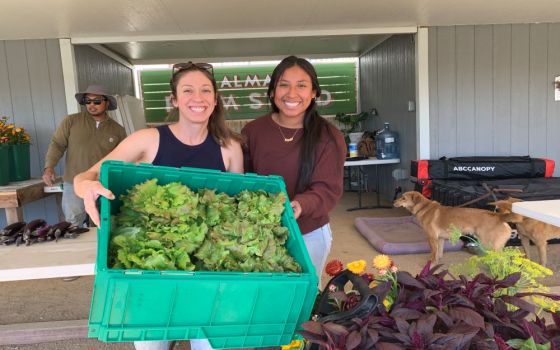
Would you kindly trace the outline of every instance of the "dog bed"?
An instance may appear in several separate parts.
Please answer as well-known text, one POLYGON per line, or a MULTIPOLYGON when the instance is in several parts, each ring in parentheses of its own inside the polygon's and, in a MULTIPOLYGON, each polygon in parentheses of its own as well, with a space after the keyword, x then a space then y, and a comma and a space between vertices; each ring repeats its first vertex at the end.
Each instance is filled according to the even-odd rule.
MULTIPOLYGON (((360 217, 356 218, 354 224, 357 229, 370 243, 375 249, 382 253, 395 255, 402 254, 425 253, 430 253, 431 249, 428 243, 426 234, 413 216, 407 216, 403 217, 378 218, 368 217, 360 217)), ((463 243, 460 241, 453 245, 446 240, 444 246, 444 251, 456 251, 461 250, 463 243)))

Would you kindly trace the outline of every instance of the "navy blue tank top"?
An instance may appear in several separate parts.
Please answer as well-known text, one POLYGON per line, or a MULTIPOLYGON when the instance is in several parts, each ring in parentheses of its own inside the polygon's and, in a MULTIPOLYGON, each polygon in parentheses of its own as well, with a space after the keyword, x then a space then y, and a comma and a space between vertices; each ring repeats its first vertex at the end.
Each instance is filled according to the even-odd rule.
POLYGON ((179 167, 190 167, 210 169, 225 171, 225 166, 219 144, 215 141, 213 137, 209 134, 203 143, 194 146, 186 145, 176 138, 171 131, 168 125, 157 126, 159 133, 159 147, 155 158, 151 164, 156 165, 179 167))

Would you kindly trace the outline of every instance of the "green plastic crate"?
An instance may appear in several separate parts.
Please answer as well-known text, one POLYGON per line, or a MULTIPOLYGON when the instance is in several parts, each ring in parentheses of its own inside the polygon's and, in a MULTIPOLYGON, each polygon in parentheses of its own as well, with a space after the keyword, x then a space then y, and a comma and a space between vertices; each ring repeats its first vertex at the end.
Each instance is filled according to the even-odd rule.
POLYGON ((108 242, 110 234, 110 216, 117 213, 121 204, 119 197, 134 185, 156 177, 160 185, 178 181, 193 189, 208 188, 234 195, 243 190, 263 190, 274 193, 286 191, 283 179, 278 176, 260 176, 253 174, 235 174, 203 169, 163 167, 143 164, 139 165, 114 161, 107 161, 102 164, 100 178, 102 183, 114 193, 117 199, 111 201, 101 198, 101 225, 98 231, 98 245, 95 280, 90 311, 88 336, 107 342, 196 339, 208 338, 214 348, 233 348, 275 346, 288 344, 294 339, 301 338, 296 332, 302 323, 309 319, 317 292, 318 278, 307 252, 296 221, 287 201, 281 224, 289 228, 289 237, 286 246, 289 252, 302 267, 303 273, 260 273, 193 271, 157 271, 112 269, 107 267, 108 242))

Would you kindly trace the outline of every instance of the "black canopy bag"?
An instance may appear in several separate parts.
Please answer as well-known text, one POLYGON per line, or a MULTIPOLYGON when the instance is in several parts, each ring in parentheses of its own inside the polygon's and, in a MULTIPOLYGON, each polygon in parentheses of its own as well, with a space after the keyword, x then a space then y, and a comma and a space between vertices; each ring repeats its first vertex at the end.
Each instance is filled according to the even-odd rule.
POLYGON ((452 158, 442 157, 437 160, 415 160, 411 161, 411 180, 416 183, 416 190, 423 193, 427 198, 431 198, 431 190, 433 180, 489 180, 519 178, 547 178, 552 176, 554 171, 555 162, 549 159, 533 158, 526 156, 478 156, 474 157, 456 157, 452 158))
POLYGON ((560 199, 560 177, 549 177, 547 178, 520 178, 489 180, 433 180, 432 187, 432 199, 444 205, 453 206, 465 206, 493 210, 494 206, 489 205, 489 202, 505 199, 509 197, 513 197, 526 201, 560 199))

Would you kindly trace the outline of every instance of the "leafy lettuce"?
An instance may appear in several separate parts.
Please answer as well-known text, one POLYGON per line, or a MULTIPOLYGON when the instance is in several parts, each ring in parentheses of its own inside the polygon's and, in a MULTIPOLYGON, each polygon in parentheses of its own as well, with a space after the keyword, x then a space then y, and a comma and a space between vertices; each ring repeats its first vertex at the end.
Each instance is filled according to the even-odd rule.
POLYGON ((109 265, 115 268, 161 270, 196 270, 259 272, 283 272, 287 271, 300 272, 301 268, 284 247, 288 237, 288 228, 281 226, 281 218, 287 198, 284 193, 273 194, 262 191, 252 191, 244 190, 235 196, 219 193, 212 189, 201 189, 195 192, 178 182, 158 186, 156 178, 137 185, 121 196, 122 205, 119 214, 114 218, 109 250, 109 265))

